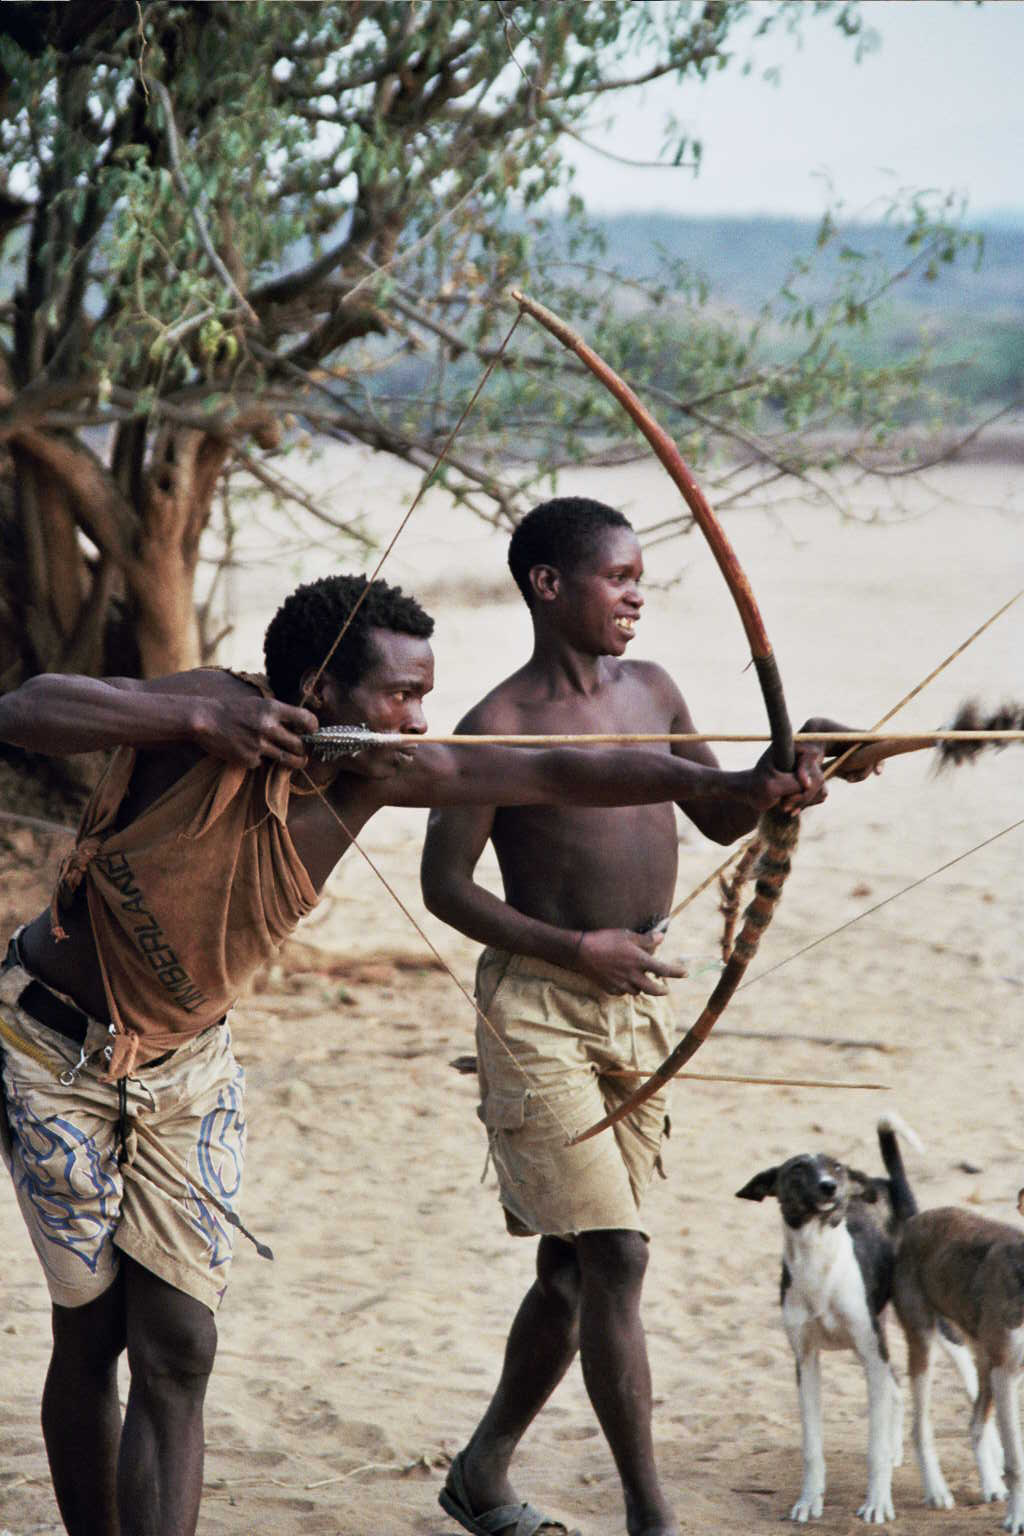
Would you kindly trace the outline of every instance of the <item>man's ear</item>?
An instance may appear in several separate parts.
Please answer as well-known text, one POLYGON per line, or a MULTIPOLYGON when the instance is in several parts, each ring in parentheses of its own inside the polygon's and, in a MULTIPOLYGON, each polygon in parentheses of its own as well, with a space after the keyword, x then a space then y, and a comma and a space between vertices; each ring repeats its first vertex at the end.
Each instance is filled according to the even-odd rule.
POLYGON ((316 668, 310 668, 301 676, 300 687, 300 698, 306 706, 314 710, 323 703, 323 694, 316 668))
POLYGON ((772 1167, 761 1171, 742 1188, 736 1192, 736 1197, 756 1201, 761 1201, 770 1196, 777 1194, 777 1176, 779 1171, 778 1167, 772 1167))
POLYGON ((558 570, 554 566, 540 564, 531 568, 529 574, 530 585, 535 597, 541 602, 551 602, 559 595, 560 587, 560 576, 558 570))

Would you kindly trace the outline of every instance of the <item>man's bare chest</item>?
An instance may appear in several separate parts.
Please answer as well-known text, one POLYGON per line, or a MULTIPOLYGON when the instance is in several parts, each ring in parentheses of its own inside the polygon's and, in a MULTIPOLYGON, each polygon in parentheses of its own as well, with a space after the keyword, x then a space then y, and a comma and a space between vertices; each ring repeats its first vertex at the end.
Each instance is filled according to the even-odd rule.
POLYGON ((665 701, 649 690, 637 688, 605 690, 591 697, 579 696, 516 703, 514 710, 516 723, 512 728, 518 733, 535 735, 627 733, 648 734, 670 732, 673 721, 672 714, 665 701))

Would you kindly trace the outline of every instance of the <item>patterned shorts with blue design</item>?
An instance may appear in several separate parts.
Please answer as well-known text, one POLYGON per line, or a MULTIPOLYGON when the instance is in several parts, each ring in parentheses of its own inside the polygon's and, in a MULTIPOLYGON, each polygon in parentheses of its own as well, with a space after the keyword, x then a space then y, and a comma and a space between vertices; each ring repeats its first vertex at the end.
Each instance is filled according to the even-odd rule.
MULTIPOLYGON (((3 1100, 0 1105, 0 1149, 55 1305, 75 1308, 96 1299, 115 1281, 122 1253, 215 1311, 226 1289, 233 1251, 233 1230, 223 1212, 234 1212, 240 1192, 245 1149, 244 1074, 233 1055, 227 1023, 214 1026, 125 1080, 123 1146, 119 1084, 100 1081, 105 1059, 100 1047, 78 1071, 80 1048, 18 1007, 18 997, 32 977, 18 964, 0 972, 0 1053, 3 1100)), ((92 1023, 86 1046, 103 1045, 107 1026, 92 1023)))

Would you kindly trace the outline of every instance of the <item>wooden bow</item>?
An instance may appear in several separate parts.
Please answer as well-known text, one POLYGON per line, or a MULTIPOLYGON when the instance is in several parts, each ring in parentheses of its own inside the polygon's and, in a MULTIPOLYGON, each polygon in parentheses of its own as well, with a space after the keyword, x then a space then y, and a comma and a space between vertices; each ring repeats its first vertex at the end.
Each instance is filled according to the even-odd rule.
MULTIPOLYGON (((575 331, 548 309, 517 290, 512 290, 512 299, 578 357, 625 410, 649 443, 682 495, 709 544, 736 605, 746 633, 768 715, 772 759, 778 770, 792 771, 795 761, 793 734, 776 661, 750 584, 724 531, 675 444, 626 383, 575 331)), ((762 933, 769 924, 789 869, 798 833, 798 818, 772 809, 762 817, 759 831, 765 847, 759 866, 755 892, 723 972, 702 1013, 668 1057, 638 1089, 603 1119, 572 1138, 573 1144, 585 1141, 627 1116, 662 1088, 695 1054, 730 1001, 756 951, 762 933)))

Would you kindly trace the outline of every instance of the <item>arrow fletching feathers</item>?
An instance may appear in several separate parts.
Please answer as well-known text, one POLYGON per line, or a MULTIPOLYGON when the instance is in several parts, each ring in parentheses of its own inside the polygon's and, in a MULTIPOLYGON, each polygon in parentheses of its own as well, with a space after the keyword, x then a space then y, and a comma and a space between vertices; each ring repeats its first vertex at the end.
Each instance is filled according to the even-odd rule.
POLYGON ((323 727, 314 732, 305 734, 302 739, 309 750, 320 760, 327 761, 355 757, 368 748, 381 747, 407 747, 410 743, 410 737, 397 732, 375 732, 365 725, 339 725, 323 727))
MULTIPOLYGON (((978 700, 971 700, 962 704, 949 728, 958 731, 976 731, 980 733, 1000 731, 1024 730, 1024 703, 1009 701, 990 714, 985 715, 978 700)), ((1001 749, 1011 743, 996 741, 985 741, 983 734, 978 741, 942 741, 937 748, 937 765, 940 770, 974 760, 986 749, 1001 749)))

